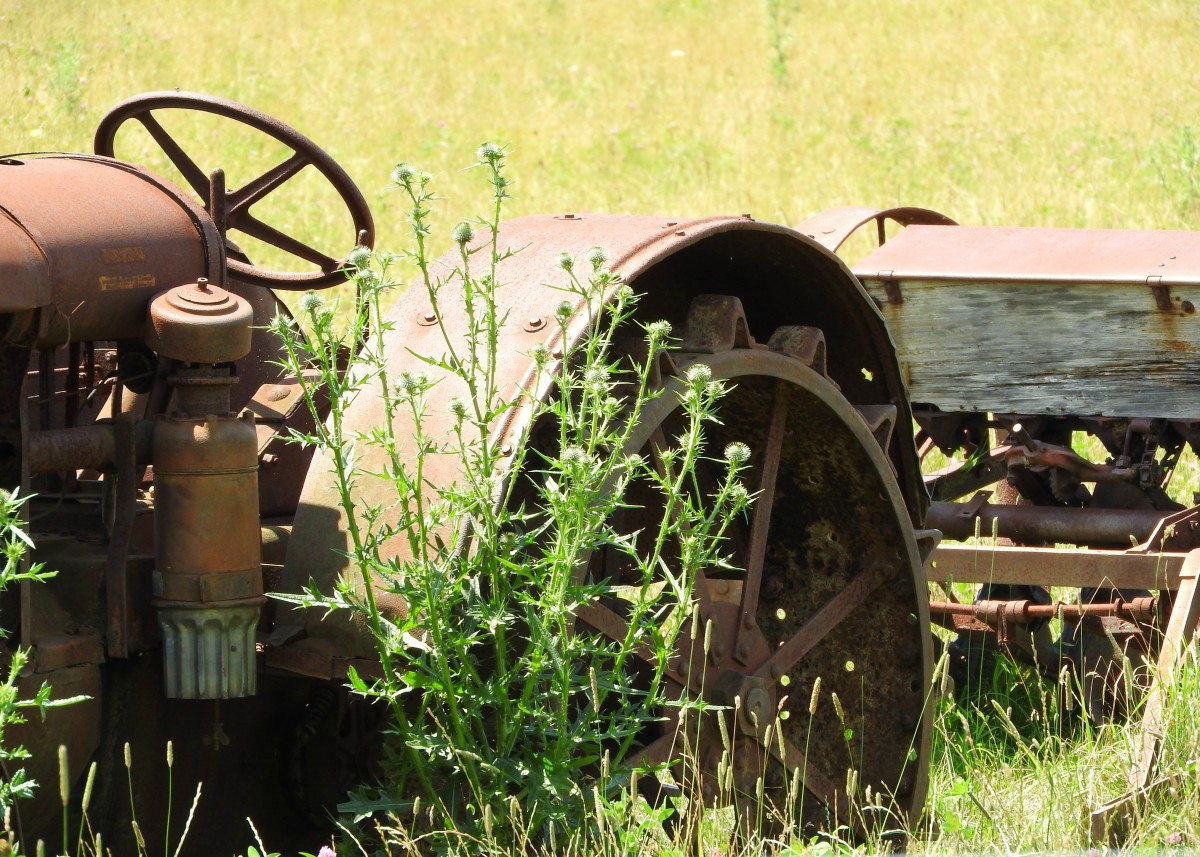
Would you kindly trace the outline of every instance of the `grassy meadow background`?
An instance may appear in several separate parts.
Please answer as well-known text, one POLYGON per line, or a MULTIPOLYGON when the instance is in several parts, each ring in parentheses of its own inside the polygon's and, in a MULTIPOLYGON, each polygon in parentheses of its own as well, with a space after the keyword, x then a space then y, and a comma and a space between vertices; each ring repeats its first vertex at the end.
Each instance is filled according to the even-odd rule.
MULTIPOLYGON (((484 139, 507 145, 514 184, 508 214, 584 211, 689 216, 748 212, 761 219, 794 225, 816 211, 847 204, 928 206, 965 223, 1191 229, 1200 221, 1200 1, 1084 0, 937 2, 933 0, 560 0, 351 2, 87 2, 2 0, 0 9, 0 151, 89 151, 96 122, 116 102, 142 91, 179 88, 232 98, 283 119, 327 149, 360 184, 374 211, 382 249, 402 243, 400 197, 385 190, 392 165, 404 159, 436 175, 446 229, 482 201, 479 176, 461 170, 484 139)), ((927 833, 941 832, 916 847, 935 851, 1085 849, 1084 809, 1117 794, 1135 735, 1122 727, 1060 735, 1052 695, 1035 689, 1019 708, 1029 716, 1020 722, 946 708, 936 750, 927 833)), ((269 199, 269 223, 316 239, 334 254, 348 250, 354 237, 336 199, 306 175, 269 199)), ((279 160, 279 151, 205 121, 171 124, 204 168, 224 166, 234 187, 279 160)), ((1135 842, 1146 847, 1200 846, 1200 800, 1194 787, 1149 812, 1135 842)), ((1191 774, 1200 724, 1184 704, 1169 760, 1191 774)), ((153 145, 133 134, 119 140, 118 155, 159 168, 153 145)), ((1200 693, 1193 671, 1185 675, 1183 699, 1200 693)))
MULTIPOLYGON (((1007 2, 772 0, 510 0, 504 3, 445 0, 363 3, 316 0, 289 2, 66 2, 62 0, 8 0, 0 6, 0 149, 88 151, 97 120, 117 101, 142 91, 177 88, 230 97, 283 119, 325 147, 358 180, 375 210, 382 246, 398 239, 397 197, 383 191, 391 164, 403 158, 437 175, 442 195, 461 201, 468 178, 457 171, 483 139, 508 145, 516 184, 510 215, 563 210, 688 216, 748 212, 761 219, 792 224, 823 208, 845 204, 929 206, 969 224, 1190 228, 1200 212, 1200 177, 1183 169, 1200 157, 1199 5, 1194 0, 1007 2)), ((327 221, 290 199, 291 218, 321 229, 327 221)), ((209 139, 225 166, 240 162, 209 139)))

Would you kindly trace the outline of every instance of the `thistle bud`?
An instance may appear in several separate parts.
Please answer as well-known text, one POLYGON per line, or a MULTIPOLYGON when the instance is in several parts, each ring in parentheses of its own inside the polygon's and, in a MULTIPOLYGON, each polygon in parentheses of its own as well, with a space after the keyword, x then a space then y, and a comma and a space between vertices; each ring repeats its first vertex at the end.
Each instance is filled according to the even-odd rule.
POLYGON ((456 225, 452 232, 452 240, 457 244, 461 246, 465 245, 474 239, 476 233, 474 228, 469 222, 463 221, 456 225))
POLYGON ((409 163, 405 162, 401 162, 394 167, 391 174, 392 181, 398 185, 406 184, 412 180, 416 174, 413 166, 409 163))
POLYGON ((739 442, 733 442, 726 445, 724 452, 724 457, 727 463, 734 466, 738 466, 743 464, 748 461, 751 453, 749 448, 746 444, 739 442))

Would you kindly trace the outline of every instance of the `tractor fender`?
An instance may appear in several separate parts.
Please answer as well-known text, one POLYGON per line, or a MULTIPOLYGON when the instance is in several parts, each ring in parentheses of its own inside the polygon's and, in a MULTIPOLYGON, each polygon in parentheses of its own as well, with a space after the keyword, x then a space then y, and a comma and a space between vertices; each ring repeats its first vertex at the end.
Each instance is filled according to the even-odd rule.
MULTIPOLYGON (((568 280, 559 262, 564 252, 576 258, 582 273, 588 251, 597 246, 607 251, 609 267, 640 295, 636 316, 641 321, 664 319, 682 331, 689 303, 700 294, 732 295, 740 300, 750 330, 763 342, 778 327, 798 325, 821 328, 827 344, 828 374, 852 405, 894 405, 897 430, 889 451, 913 526, 919 526, 927 502, 910 433, 911 416, 893 344, 877 307, 842 261, 818 242, 790 228, 742 216, 679 220, 661 217, 564 214, 528 216, 502 224, 499 248, 516 251, 499 263, 498 314, 506 319, 497 354, 497 388, 512 399, 528 388, 544 399, 552 390, 539 384, 530 349, 542 342, 556 358, 563 353, 563 329, 554 315, 564 300, 575 297, 561 288, 568 280)), ((434 445, 448 437, 454 419, 447 404, 463 391, 426 359, 446 356, 442 327, 456 343, 466 335, 456 269, 460 259, 457 249, 434 265, 434 275, 448 278, 440 290, 439 317, 424 289, 414 284, 400 294, 389 314, 391 325, 383 334, 389 372, 393 383, 405 373, 424 373, 437 381, 429 393, 423 432, 434 445)), ((361 594, 367 578, 346 559, 350 539, 327 452, 318 451, 308 472, 286 552, 281 591, 296 594, 313 584, 330 593, 338 582, 361 594)), ((343 612, 280 610, 272 645, 303 639, 331 659, 370 658, 375 649, 360 617, 343 612)), ((395 520, 400 513, 395 485, 368 474, 381 472, 383 461, 380 451, 360 442, 357 449, 355 504, 383 509, 384 520, 395 520)), ((348 432, 369 432, 385 418, 377 388, 358 393, 344 416, 348 432)), ((457 456, 433 454, 425 460, 423 478, 428 486, 449 486, 461 478, 457 456)), ((493 441, 501 449, 522 442, 531 411, 527 405, 510 410, 504 424, 493 427, 493 441)), ((382 611, 402 617, 407 607, 382 579, 370 578, 382 611)), ((572 341, 582 336, 588 324, 586 308, 574 305, 564 335, 572 341)), ((383 548, 384 559, 406 557, 407 539, 395 538, 383 548)), ((402 447, 416 432, 402 414, 394 426, 402 447)), ((281 654, 276 664, 286 669, 289 658, 281 654)))

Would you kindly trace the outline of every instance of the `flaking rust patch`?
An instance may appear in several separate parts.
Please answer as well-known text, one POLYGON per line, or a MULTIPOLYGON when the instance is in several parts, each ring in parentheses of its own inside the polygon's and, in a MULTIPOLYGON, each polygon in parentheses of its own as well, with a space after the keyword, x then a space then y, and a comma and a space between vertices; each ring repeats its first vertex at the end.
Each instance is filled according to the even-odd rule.
POLYGON ((149 288, 155 287, 157 283, 156 278, 153 274, 136 274, 132 275, 112 276, 99 276, 99 290, 104 291, 110 291, 149 288))

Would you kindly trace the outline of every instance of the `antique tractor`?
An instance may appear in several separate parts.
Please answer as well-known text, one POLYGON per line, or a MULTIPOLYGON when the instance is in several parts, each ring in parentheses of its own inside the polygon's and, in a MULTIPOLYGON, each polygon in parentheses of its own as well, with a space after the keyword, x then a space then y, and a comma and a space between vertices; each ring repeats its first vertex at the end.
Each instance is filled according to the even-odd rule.
MULTIPOLYGON (((24 730, 42 792, 15 820, 29 839, 57 812, 55 749, 66 743, 74 779, 94 757, 101 767, 90 814, 101 828, 120 830, 131 776, 143 827, 152 822, 166 793, 165 741, 174 742, 174 793, 187 795, 201 779, 207 851, 247 841, 240 819, 251 815, 272 844, 312 843, 289 838, 322 823, 322 811, 370 773, 364 766, 377 724, 370 706, 352 705, 340 686, 350 666, 365 674, 379 667, 371 640, 350 618, 275 606, 267 592, 297 593, 311 580, 328 589, 347 573, 345 526, 322 455, 284 441, 288 430, 312 424, 296 378, 279 375, 280 346, 264 326, 283 306, 274 291, 320 289, 342 282, 342 253, 327 253, 254 217, 252 207, 304 169, 329 180, 348 210, 344 249, 374 240, 368 205, 342 169, 305 137, 260 113, 224 100, 183 93, 151 93, 121 103, 99 123, 94 155, 21 155, 0 159, 0 310, 4 334, 0 381, 0 471, 5 489, 29 496, 26 519, 40 561, 59 575, 4 595, 10 642, 32 650, 27 689, 49 681, 58 697, 87 693, 90 701, 59 709, 24 730), (179 110, 209 112, 260 131, 292 150, 278 166, 235 189, 226 188, 222 171, 185 152, 160 119, 179 110), (114 156, 119 130, 129 123, 144 127, 190 186, 185 190, 114 156), (258 238, 313 267, 302 273, 262 270, 230 240, 236 231, 258 238)), ((751 448, 752 512, 732 540, 738 572, 699 573, 692 596, 697 616, 712 628, 709 652, 677 651, 665 675, 674 692, 729 707, 737 699, 768 718, 794 713, 770 742, 753 722, 728 723, 732 740, 760 763, 733 771, 737 791, 801 779, 806 819, 849 818, 844 785, 848 768, 904 814, 919 814, 926 790, 932 646, 925 569, 938 534, 922 529, 928 503, 912 433, 905 381, 882 315, 863 286, 831 250, 801 232, 741 216, 691 220, 562 214, 521 218, 504 225, 504 241, 522 250, 501 264, 506 326, 499 366, 501 389, 522 390, 537 342, 561 356, 560 325, 549 323, 562 295, 547 285, 560 254, 606 247, 613 269, 640 294, 639 319, 671 321, 682 342, 657 375, 668 394, 684 367, 702 364, 731 385, 712 444, 742 441, 751 448), (809 698, 818 679, 843 702, 845 723, 826 704, 810 719, 809 698)), ((684 758, 669 717, 639 738, 639 759, 666 765, 715 800, 723 739, 714 731, 684 758)), ((436 332, 426 295, 411 289, 396 298, 386 339, 391 370, 417 369, 436 332)), ((623 637, 622 612, 600 600, 579 610, 580 632, 623 637)), ((363 397, 346 414, 352 427, 379 419, 378 403, 363 397)), ((674 418, 665 405, 644 415, 646 445, 674 418)), ((526 410, 496 429, 497 442, 524 437, 526 410)), ((364 479, 361 500, 369 504, 381 488, 364 479)), ((433 472, 431 481, 449 485, 457 474, 433 472)), ((446 410, 434 387, 431 414, 446 410)))

